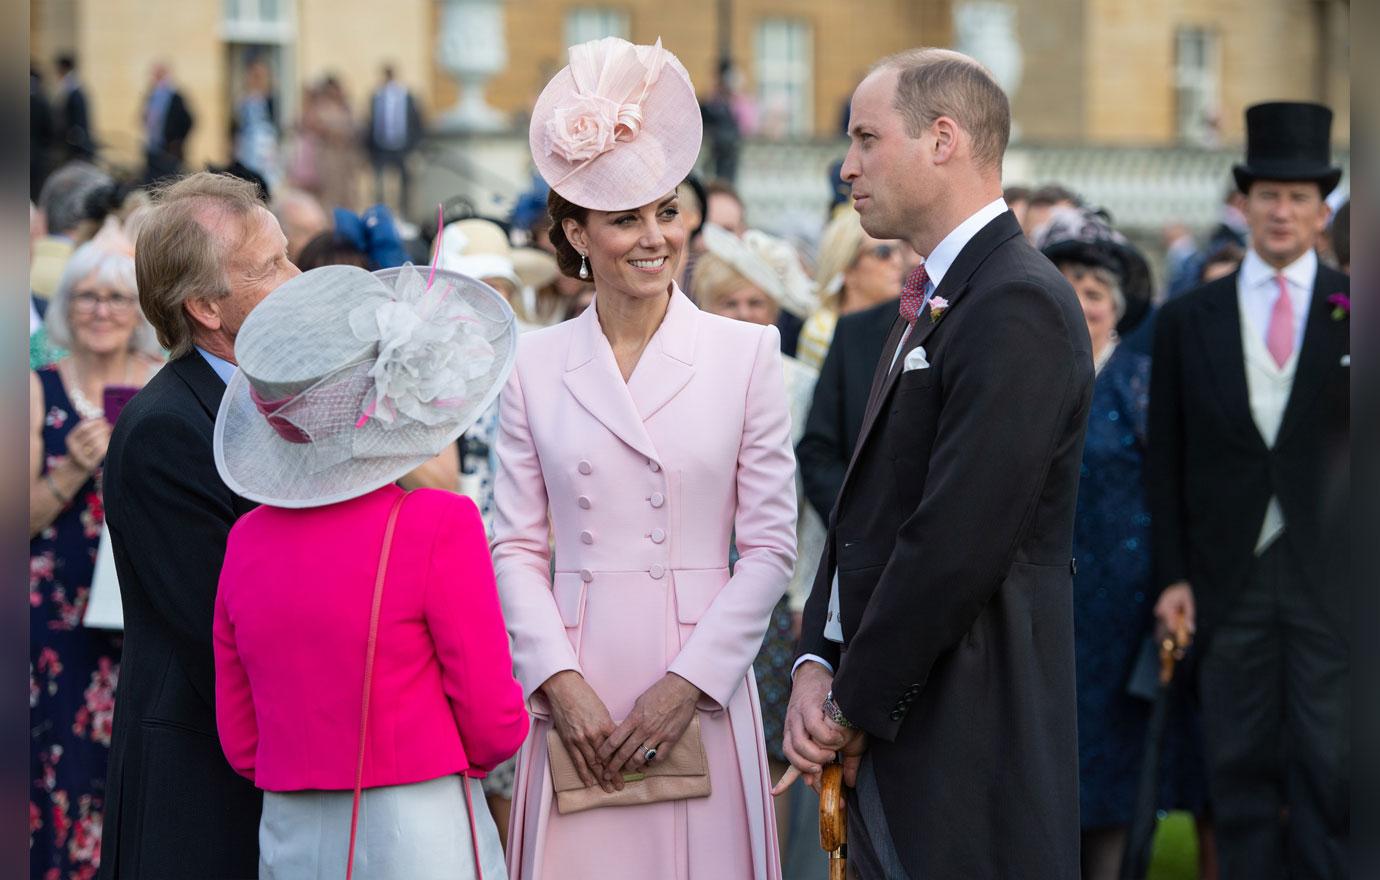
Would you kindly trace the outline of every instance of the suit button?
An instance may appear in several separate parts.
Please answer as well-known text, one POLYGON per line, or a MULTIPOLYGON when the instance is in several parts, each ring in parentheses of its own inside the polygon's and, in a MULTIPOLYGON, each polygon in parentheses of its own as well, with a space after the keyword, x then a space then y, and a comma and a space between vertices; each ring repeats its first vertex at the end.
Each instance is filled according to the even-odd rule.
POLYGON ((664 530, 660 528, 654 528, 649 534, 650 539, 655 543, 659 544, 664 542, 666 536, 664 530))
POLYGON ((588 569, 581 569, 579 573, 581 580, 585 583, 590 583, 593 579, 593 573, 588 569))
POLYGON ((662 493, 658 492, 654 492, 648 499, 653 508, 659 508, 663 506, 665 499, 662 493))
POLYGON ((580 533, 580 539, 584 544, 589 545, 594 543, 594 537, 591 532, 586 530, 580 533))
POLYGON ((896 709, 891 712, 889 717, 894 721, 900 721, 904 714, 901 709, 896 709))
POLYGON ((660 579, 664 577, 665 569, 663 565, 659 564, 653 564, 648 571, 653 579, 660 579))
POLYGON ((658 463, 652 460, 648 460, 648 466, 652 472, 659 472, 661 469, 658 463))
POLYGON ((591 500, 586 496, 580 495, 577 500, 577 503, 580 508, 587 510, 591 508, 591 500))

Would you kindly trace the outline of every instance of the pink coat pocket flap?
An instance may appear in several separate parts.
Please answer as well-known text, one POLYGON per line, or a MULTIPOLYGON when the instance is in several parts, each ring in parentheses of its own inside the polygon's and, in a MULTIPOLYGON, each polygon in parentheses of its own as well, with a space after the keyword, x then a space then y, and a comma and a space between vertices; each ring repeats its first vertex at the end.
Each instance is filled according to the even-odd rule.
POLYGON ((554 598, 564 625, 568 628, 574 628, 580 626, 584 604, 585 584, 578 573, 570 572, 557 572, 554 577, 553 590, 554 598))
POLYGON ((727 568, 719 569, 680 569, 673 572, 678 621, 683 624, 696 624, 730 578, 727 568))

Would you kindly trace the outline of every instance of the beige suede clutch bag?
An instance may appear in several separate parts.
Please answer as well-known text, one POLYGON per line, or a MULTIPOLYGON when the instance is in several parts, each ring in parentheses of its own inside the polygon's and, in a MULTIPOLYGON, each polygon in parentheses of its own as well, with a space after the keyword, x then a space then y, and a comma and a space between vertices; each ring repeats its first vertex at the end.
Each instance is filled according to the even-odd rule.
POLYGON ((695 714, 680 741, 668 749, 660 752, 652 764, 635 773, 625 773, 622 791, 606 792, 599 786, 586 787, 579 777, 566 746, 553 727, 547 734, 548 756, 558 812, 563 815, 597 808, 646 804, 710 796, 711 788, 706 755, 701 738, 698 714, 695 714))

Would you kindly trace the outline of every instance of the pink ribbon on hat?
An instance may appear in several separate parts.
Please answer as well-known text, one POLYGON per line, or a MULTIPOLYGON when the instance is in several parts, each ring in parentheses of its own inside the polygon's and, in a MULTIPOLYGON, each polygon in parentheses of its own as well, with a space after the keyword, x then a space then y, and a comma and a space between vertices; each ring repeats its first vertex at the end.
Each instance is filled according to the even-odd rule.
POLYGON ((272 401, 265 401, 251 384, 249 388, 250 397, 256 408, 265 418, 269 425, 285 440, 292 443, 303 444, 312 442, 312 438, 303 430, 284 417, 276 414, 284 406, 296 399, 296 395, 272 401))
POLYGON ((641 131, 644 121, 643 104, 651 88, 659 78, 670 53, 662 48, 660 38, 651 46, 637 46, 619 38, 609 37, 571 47, 569 67, 577 94, 568 102, 557 107, 546 124, 548 152, 578 164, 552 186, 558 186, 618 143, 634 140, 641 131))

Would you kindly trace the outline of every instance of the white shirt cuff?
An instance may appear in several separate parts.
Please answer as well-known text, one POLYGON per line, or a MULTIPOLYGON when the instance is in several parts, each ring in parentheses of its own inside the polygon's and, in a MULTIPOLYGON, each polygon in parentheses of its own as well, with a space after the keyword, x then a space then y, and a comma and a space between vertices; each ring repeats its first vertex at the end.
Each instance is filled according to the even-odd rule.
POLYGON ((804 663, 810 661, 816 662, 823 666, 833 675, 835 671, 832 665, 822 657, 812 654, 804 654, 796 660, 792 667, 791 674, 792 680, 797 669, 804 663))

